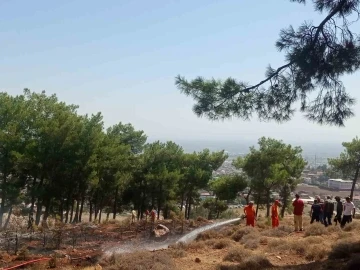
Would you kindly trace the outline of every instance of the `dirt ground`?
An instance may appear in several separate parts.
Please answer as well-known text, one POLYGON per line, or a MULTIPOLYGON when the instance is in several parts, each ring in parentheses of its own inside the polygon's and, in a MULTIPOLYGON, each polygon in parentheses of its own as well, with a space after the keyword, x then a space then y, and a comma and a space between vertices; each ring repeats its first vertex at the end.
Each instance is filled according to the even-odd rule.
MULTIPOLYGON (((47 261, 35 263, 29 269, 47 269, 53 265, 54 269, 111 270, 121 269, 126 270, 170 270, 174 269, 185 270, 199 269, 204 270, 279 269, 309 270, 330 269, 348 269, 344 267, 353 256, 360 256, 360 220, 354 220, 343 229, 333 225, 326 228, 321 224, 310 224, 310 216, 304 215, 304 232, 293 232, 293 218, 290 214, 281 220, 279 229, 272 229, 262 210, 254 228, 246 227, 244 221, 215 230, 207 231, 200 234, 195 241, 187 244, 171 246, 169 249, 156 251, 139 251, 129 254, 104 256, 103 250, 105 246, 120 246, 129 241, 133 241, 148 236, 148 229, 141 230, 142 224, 125 224, 117 221, 101 224, 86 235, 87 241, 80 241, 73 247, 71 237, 61 243, 60 248, 42 248, 41 240, 26 242, 26 249, 17 251, 17 253, 0 251, 0 270, 34 259, 47 257, 52 259, 47 261), (334 253, 335 248, 340 247, 340 252, 334 253)), ((185 222, 184 233, 205 225, 208 221, 201 219, 185 222)), ((174 231, 179 232, 179 224, 170 220, 160 222, 174 231)), ((64 229, 64 234, 69 233, 74 228, 70 225, 64 229)))
MULTIPOLYGON (((246 230, 244 224, 228 226, 220 231, 217 236, 213 235, 212 238, 204 241, 200 240, 196 241, 185 248, 185 252, 181 258, 175 258, 175 269, 183 270, 200 269, 206 270, 219 269, 243 269, 241 268, 231 268, 228 266, 235 266, 239 263, 225 260, 225 257, 234 250, 246 251, 250 251, 249 256, 254 256, 258 255, 266 258, 272 265, 271 269, 333 269, 334 262, 327 262, 327 258, 333 247, 336 243, 344 241, 360 241, 360 221, 356 220, 344 231, 339 228, 339 225, 326 228, 320 224, 316 224, 310 225, 308 216, 304 218, 304 232, 292 232, 292 218, 288 217, 281 222, 280 230, 275 231, 264 224, 264 220, 259 221, 261 228, 256 228, 248 233, 248 237, 244 238, 238 242, 234 241, 232 232, 239 230, 246 230), (285 233, 279 233, 281 231, 285 233)), ((250 266, 246 269, 260 269, 260 268, 250 266)))
MULTIPOLYGON (((129 217, 121 220, 110 220, 101 224, 88 223, 59 225, 55 224, 46 229, 38 227, 31 233, 23 226, 23 222, 18 222, 7 231, 0 232, 0 270, 33 260, 44 258, 50 259, 56 257, 56 269, 65 269, 69 267, 80 267, 93 265, 102 257, 104 249, 114 246, 120 246, 125 243, 149 237, 151 229, 159 223, 163 224, 172 230, 172 234, 186 233, 194 229, 194 224, 190 221, 168 220, 163 220, 157 221, 154 226, 150 222, 140 221, 135 223, 131 223, 129 217)), ((49 265, 49 260, 35 263, 30 267, 38 269, 47 269, 49 265)), ((207 220, 201 219, 196 222, 196 226, 202 226, 209 223, 207 220)))

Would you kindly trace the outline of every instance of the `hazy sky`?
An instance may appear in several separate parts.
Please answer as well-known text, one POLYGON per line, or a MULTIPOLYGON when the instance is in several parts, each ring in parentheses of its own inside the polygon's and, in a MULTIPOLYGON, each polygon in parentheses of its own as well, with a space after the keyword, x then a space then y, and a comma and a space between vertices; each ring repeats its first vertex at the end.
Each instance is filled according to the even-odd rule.
MULTIPOLYGON (((174 84, 174 77, 179 74, 192 78, 198 75, 219 78, 232 76, 253 84, 264 78, 265 67, 270 63, 275 67, 283 63, 283 56, 273 47, 280 29, 292 24, 296 26, 305 20, 320 21, 323 16, 314 13, 311 5, 305 6, 282 0, 262 0, 258 1, 242 0, 152 0, 109 0, 103 1, 87 0, 59 1, 37 0, 0 0, 0 90, 15 94, 21 93, 25 87, 35 91, 45 90, 49 93, 56 93, 61 100, 80 105, 80 113, 102 112, 107 126, 120 122, 130 122, 138 129, 144 130, 151 139, 220 140, 253 140, 264 135, 295 142, 324 141, 338 143, 355 137, 360 131, 360 110, 358 104, 355 109, 357 116, 347 122, 345 128, 321 126, 306 121, 300 113, 290 122, 285 124, 262 123, 254 119, 250 122, 239 121, 211 122, 204 118, 197 118, 192 111, 193 100, 179 93, 174 84)), ((356 82, 358 73, 344 80, 348 91, 359 100, 360 96, 356 82)))

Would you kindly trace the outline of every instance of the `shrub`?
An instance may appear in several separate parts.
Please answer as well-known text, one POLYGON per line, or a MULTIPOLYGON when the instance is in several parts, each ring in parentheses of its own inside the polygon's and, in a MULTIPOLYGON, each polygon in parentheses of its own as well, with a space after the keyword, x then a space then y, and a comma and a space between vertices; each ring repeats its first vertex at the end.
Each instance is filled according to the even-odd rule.
POLYGON ((201 216, 198 216, 196 220, 199 222, 207 222, 207 219, 201 216))
POLYGON ((305 237, 310 236, 315 236, 324 235, 328 233, 328 232, 324 226, 324 225, 317 223, 315 223, 308 227, 306 231, 305 232, 305 237))
POLYGON ((257 233, 249 233, 251 234, 244 235, 240 241, 241 244, 244 244, 244 247, 248 249, 254 249, 258 248, 258 247, 260 243, 260 235, 257 233))
POLYGON ((204 249, 206 246, 204 242, 205 241, 200 241, 198 242, 194 241, 190 243, 189 243, 187 247, 187 249, 192 249, 197 250, 204 249))
POLYGON ((242 262, 252 254, 251 251, 247 250, 243 248, 235 247, 237 248, 231 248, 228 252, 223 259, 224 261, 235 262, 241 263, 242 262))
POLYGON ((242 228, 241 228, 234 232, 232 236, 231 237, 234 241, 239 242, 243 237, 243 236, 251 233, 255 231, 256 230, 252 227, 244 227, 242 228))
POLYGON ((350 258, 352 254, 356 253, 360 253, 360 241, 358 242, 353 242, 343 241, 341 242, 337 242, 333 247, 328 256, 329 259, 343 259, 350 258))
POLYGON ((225 211, 220 214, 219 218, 222 219, 233 219, 238 217, 238 215, 234 210, 230 209, 229 209, 225 211))
POLYGON ((262 255, 254 255, 249 257, 242 262, 236 265, 231 265, 221 264, 217 266, 217 270, 242 270, 263 269, 270 268, 273 266, 272 265, 268 259, 262 255))
POLYGON ((222 249, 232 246, 233 242, 231 240, 227 239, 220 239, 218 240, 214 243, 213 248, 218 249, 222 249))
POLYGON ((194 227, 192 228, 197 227, 197 225, 195 221, 191 219, 190 221, 189 219, 189 227, 194 227))
POLYGON ((221 231, 221 232, 224 237, 228 237, 232 236, 235 231, 236 233, 237 227, 233 226, 231 227, 229 227, 221 231))
POLYGON ((351 222, 351 223, 344 225, 346 226, 342 229, 347 232, 354 231, 359 231, 360 233, 360 223, 358 222, 351 222))
POLYGON ((210 230, 203 232, 197 235, 196 240, 197 241, 202 241, 216 238, 220 238, 218 237, 220 236, 218 232, 213 230, 210 230))
POLYGON ((226 248, 232 246, 233 242, 231 240, 224 238, 222 239, 211 239, 206 241, 205 244, 215 249, 221 249, 226 248))
POLYGON ((104 260, 102 264, 104 265, 106 270, 150 270, 148 269, 157 270, 175 270, 175 265, 173 261, 168 252, 160 252, 162 253, 143 251, 139 251, 133 253, 114 255, 104 260))
POLYGON ((322 245, 310 245, 306 250, 305 254, 305 258, 310 261, 319 261, 325 258, 328 252, 328 249, 322 245))

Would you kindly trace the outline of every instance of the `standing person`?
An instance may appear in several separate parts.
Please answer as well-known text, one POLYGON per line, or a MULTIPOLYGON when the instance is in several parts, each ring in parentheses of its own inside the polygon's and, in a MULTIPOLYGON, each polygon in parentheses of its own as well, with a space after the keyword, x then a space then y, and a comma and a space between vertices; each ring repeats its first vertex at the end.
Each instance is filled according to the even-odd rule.
POLYGON ((353 217, 355 217, 355 207, 354 203, 350 201, 350 197, 346 197, 346 201, 343 205, 343 215, 341 223, 341 227, 343 228, 344 227, 346 223, 350 223, 351 222, 353 217))
POLYGON ((298 230, 303 231, 303 225, 302 218, 304 207, 304 203, 300 198, 299 194, 295 194, 295 199, 292 204, 294 208, 293 212, 294 216, 294 222, 295 232, 300 231, 298 230))
POLYGON ((155 222, 156 214, 156 209, 155 211, 154 207, 150 213, 151 217, 151 222, 154 223, 155 222))
POLYGON ((314 200, 314 204, 311 207, 311 214, 310 212, 311 219, 310 223, 311 225, 314 221, 319 222, 320 220, 321 207, 318 202, 318 200, 314 200))
POLYGON ((272 227, 273 228, 275 228, 279 226, 279 221, 278 208, 279 202, 280 201, 276 200, 275 201, 271 208, 272 227))
POLYGON ((327 200, 325 201, 324 208, 324 224, 327 228, 328 225, 332 225, 332 217, 334 210, 334 204, 331 199, 330 196, 327 196, 327 200))
POLYGON ((136 212, 133 208, 132 213, 132 223, 134 223, 136 218, 136 212))
POLYGON ((334 219, 335 225, 337 225, 337 223, 341 224, 343 209, 343 205, 341 201, 341 198, 338 196, 336 196, 335 199, 337 203, 336 210, 337 211, 336 215, 334 219))
POLYGON ((248 205, 244 208, 244 212, 246 216, 246 226, 250 226, 254 227, 255 225, 255 210, 253 206, 253 201, 250 201, 248 205))
POLYGON ((147 209, 145 212, 145 220, 147 221, 149 215, 149 211, 147 209))
POLYGON ((321 199, 319 204, 321 207, 320 217, 320 221, 323 225, 324 223, 324 201, 325 200, 321 199))

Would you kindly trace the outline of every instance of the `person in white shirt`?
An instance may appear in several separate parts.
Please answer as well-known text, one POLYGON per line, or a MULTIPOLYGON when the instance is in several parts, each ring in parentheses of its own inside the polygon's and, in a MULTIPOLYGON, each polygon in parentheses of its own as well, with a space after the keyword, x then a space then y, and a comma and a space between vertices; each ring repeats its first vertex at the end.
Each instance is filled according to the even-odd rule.
POLYGON ((344 210, 343 211, 343 217, 341 222, 341 226, 342 228, 344 227, 346 223, 350 223, 351 222, 353 217, 355 217, 355 207, 354 203, 350 201, 350 197, 346 197, 346 201, 347 202, 343 203, 344 210))

